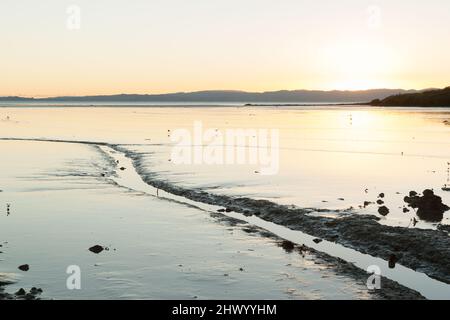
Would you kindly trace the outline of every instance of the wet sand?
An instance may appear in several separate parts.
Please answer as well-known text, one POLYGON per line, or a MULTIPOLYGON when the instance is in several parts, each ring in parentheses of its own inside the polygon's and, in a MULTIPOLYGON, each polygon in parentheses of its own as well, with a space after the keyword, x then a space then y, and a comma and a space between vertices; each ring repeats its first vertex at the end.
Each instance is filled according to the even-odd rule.
POLYGON ((188 205, 156 198, 118 186, 109 179, 101 176, 105 169, 117 170, 106 157, 95 148, 87 145, 65 144, 51 145, 41 142, 2 142, 0 146, 8 156, 2 160, 0 205, 4 208, 6 202, 11 204, 10 215, 1 214, 0 233, 5 244, 0 255, 1 270, 15 281, 5 289, 12 294, 22 288, 40 287, 44 291, 40 298, 73 299, 267 299, 346 299, 421 298, 410 290, 386 281, 386 291, 369 292, 359 270, 346 271, 342 264, 307 248, 283 249, 283 240, 251 228, 249 224, 206 212, 188 205), (82 271, 82 290, 68 290, 65 286, 67 277, 66 268, 70 265, 79 265, 82 271), (87 249, 97 243, 110 249, 97 255, 87 249), (25 263, 31 267, 27 272, 19 271, 17 267, 25 263), (51 154, 38 152, 47 148, 58 150, 51 154))

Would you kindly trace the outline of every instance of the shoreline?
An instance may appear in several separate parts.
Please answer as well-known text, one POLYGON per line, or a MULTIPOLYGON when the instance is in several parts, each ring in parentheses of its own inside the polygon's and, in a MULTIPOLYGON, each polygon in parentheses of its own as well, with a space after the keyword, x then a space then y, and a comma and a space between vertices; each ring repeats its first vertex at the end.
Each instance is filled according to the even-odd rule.
MULTIPOLYGON (((232 211, 241 213, 246 216, 255 216, 293 230, 298 230, 313 236, 351 248, 359 252, 387 260, 392 252, 405 251, 398 262, 404 266, 424 273, 433 278, 449 284, 449 278, 447 261, 450 257, 448 253, 450 249, 448 245, 450 238, 447 233, 440 231, 409 229, 379 225, 375 216, 362 216, 336 219, 308 216, 314 209, 292 209, 266 201, 243 198, 235 198, 210 194, 202 191, 190 190, 175 186, 163 181, 156 180, 150 175, 146 175, 140 168, 139 156, 119 145, 110 144, 105 142, 76 141, 35 139, 0 138, 0 140, 53 142, 94 145, 98 147, 105 146, 123 154, 130 159, 137 173, 146 184, 165 191, 171 194, 195 201, 216 206, 220 206, 232 211), (414 242, 413 248, 401 248, 401 242, 414 242), (423 240, 428 246, 432 243, 439 244, 438 248, 430 248, 424 245, 423 240), (428 254, 434 259, 426 259, 428 254), (387 235, 387 237, 379 237, 380 234, 387 235), (421 243, 417 243, 425 235, 421 243), (363 239, 369 235, 368 239, 363 239)), ((341 259, 344 267, 349 263, 341 259)), ((368 276, 361 269, 351 266, 361 272, 368 276)))
POLYGON ((294 209, 264 200, 258 200, 247 198, 235 198, 227 196, 211 194, 203 191, 191 190, 176 186, 164 181, 156 179, 140 170, 141 166, 139 156, 117 145, 109 145, 115 150, 124 153, 133 160, 133 164, 137 172, 147 184, 172 194, 207 204, 225 207, 229 210, 249 216, 255 216, 269 222, 284 226, 290 229, 304 232, 310 235, 348 247, 369 255, 388 261, 391 255, 399 256, 398 262, 404 266, 423 273, 436 280, 450 284, 450 237, 447 231, 440 230, 413 229, 383 225, 376 222, 379 218, 375 216, 365 215, 354 216, 337 219, 307 215, 317 210, 305 208, 294 209))
POLYGON ((235 198, 227 196, 211 194, 203 191, 186 189, 155 178, 151 175, 147 175, 141 168, 140 159, 138 155, 118 145, 102 142, 37 139, 0 138, 0 140, 13 141, 33 141, 84 144, 109 147, 116 151, 123 153, 132 160, 136 170, 146 184, 165 191, 174 195, 183 197, 193 201, 224 207, 229 210, 249 216, 255 216, 267 221, 281 225, 293 230, 298 230, 319 238, 339 244, 387 261, 393 253, 400 257, 398 262, 406 267, 424 273, 432 278, 450 285, 450 237, 448 232, 443 230, 412 229, 384 225, 377 223, 378 217, 369 215, 352 216, 338 219, 308 215, 316 210, 309 208, 298 208, 294 209, 265 200, 258 200, 247 198, 235 198), (384 237, 378 237, 381 233, 384 237))

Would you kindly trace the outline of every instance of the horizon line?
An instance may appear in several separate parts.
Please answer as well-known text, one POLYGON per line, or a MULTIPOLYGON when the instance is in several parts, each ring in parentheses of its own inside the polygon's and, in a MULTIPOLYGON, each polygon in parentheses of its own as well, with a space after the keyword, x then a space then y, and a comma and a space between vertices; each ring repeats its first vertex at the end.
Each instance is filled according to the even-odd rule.
POLYGON ((226 93, 266 94, 267 93, 292 92, 302 91, 305 92, 321 92, 325 93, 340 92, 348 92, 352 93, 357 92, 362 92, 384 90, 388 90, 395 91, 393 90, 405 91, 423 91, 439 89, 443 89, 447 87, 438 88, 431 87, 420 89, 412 89, 380 87, 379 88, 359 89, 355 90, 349 89, 284 89, 260 91, 250 91, 235 89, 214 89, 206 90, 184 91, 172 91, 160 93, 110 93, 104 94, 100 93, 96 94, 78 95, 64 94, 66 95, 35 95, 31 96, 25 95, 1 95, 0 98, 14 98, 33 99, 37 100, 42 99, 69 98, 103 97, 106 96, 150 96, 182 94, 207 93, 221 92, 226 93))

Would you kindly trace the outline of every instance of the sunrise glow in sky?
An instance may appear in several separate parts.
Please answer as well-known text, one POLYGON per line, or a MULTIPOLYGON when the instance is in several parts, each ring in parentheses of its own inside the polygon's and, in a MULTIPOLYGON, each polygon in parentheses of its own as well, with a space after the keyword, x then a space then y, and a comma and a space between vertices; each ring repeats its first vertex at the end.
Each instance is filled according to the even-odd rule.
POLYGON ((450 86, 450 0, 380 0, 376 1, 354 0, 333 1, 329 0, 129 0, 1 0, 0 5, 0 96, 11 95, 33 96, 82 95, 128 93, 154 93, 222 89, 254 91, 289 89, 309 89, 424 88, 450 86))

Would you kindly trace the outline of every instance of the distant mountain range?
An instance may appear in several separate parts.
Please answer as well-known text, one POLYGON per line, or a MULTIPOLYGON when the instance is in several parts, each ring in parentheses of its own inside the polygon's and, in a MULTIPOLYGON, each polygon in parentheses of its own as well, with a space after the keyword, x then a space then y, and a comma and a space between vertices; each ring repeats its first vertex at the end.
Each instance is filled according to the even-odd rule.
POLYGON ((411 93, 401 94, 390 96, 384 99, 377 99, 371 102, 371 105, 378 106, 407 106, 430 107, 450 107, 450 87, 440 90, 438 89, 430 90, 417 93, 411 93))
POLYGON ((287 103, 291 104, 300 103, 351 103, 368 102, 377 99, 381 100, 392 95, 417 93, 421 91, 412 90, 392 89, 374 89, 372 90, 348 91, 329 91, 309 90, 279 91, 263 92, 225 91, 208 91, 186 92, 163 94, 130 94, 108 95, 84 96, 67 96, 43 98, 29 98, 13 96, 7 97, 0 97, 0 102, 7 102, 30 103, 34 102, 63 103, 73 102, 78 103, 120 103, 135 102, 143 103, 147 102, 152 103, 178 103, 182 102, 193 103, 197 102, 210 103, 252 103, 256 104, 275 103, 287 103))

